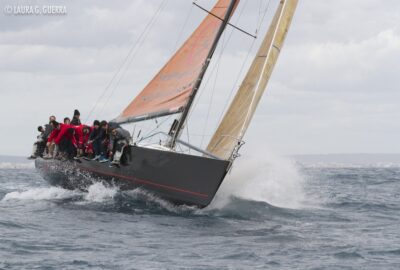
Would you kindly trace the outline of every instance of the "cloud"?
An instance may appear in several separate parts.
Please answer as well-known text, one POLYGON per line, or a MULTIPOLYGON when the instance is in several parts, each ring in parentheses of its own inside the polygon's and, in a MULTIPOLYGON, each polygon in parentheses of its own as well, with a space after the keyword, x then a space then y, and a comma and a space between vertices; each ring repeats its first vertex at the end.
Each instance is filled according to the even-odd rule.
MULTIPOLYGON (((396 136, 400 130, 397 120, 400 116, 398 86, 399 85, 400 31, 398 26, 400 1, 388 0, 383 4, 377 0, 329 0, 325 1, 301 0, 292 26, 270 82, 246 138, 247 143, 243 151, 256 151, 258 144, 268 144, 278 152, 287 153, 370 152, 400 152, 396 136)), ((51 113, 61 118, 71 115, 75 108, 80 109, 83 117, 88 114, 132 48, 135 56, 125 65, 117 87, 114 83, 101 100, 92 118, 111 119, 117 115, 166 62, 178 44, 182 43, 205 16, 204 12, 192 6, 191 1, 147 1, 143 0, 121 1, 85 1, 73 2, 65 0, 53 1, 34 1, 37 5, 48 4, 66 5, 68 14, 64 16, 14 16, 0 15, 0 113, 6 116, 2 124, 5 130, 11 131, 4 134, 0 149, 1 154, 28 154, 35 135, 35 127, 44 122, 51 113), (162 3, 162 9, 149 31, 144 31, 162 3), (142 42, 136 43, 144 32, 146 37, 142 42)), ((214 60, 205 79, 189 124, 192 135, 211 135, 232 92, 237 89, 261 41, 278 2, 272 0, 249 58, 244 61, 254 40, 230 28, 226 32, 222 40, 226 46, 220 59, 221 45, 217 50, 214 60)), ((260 8, 259 1, 242 1, 231 22, 253 34, 259 21, 260 8)), ((201 0, 196 2, 209 10, 215 1, 201 0)), ((4 0, 1 5, 16 4, 11 0, 4 0)), ((31 1, 17 1, 21 4, 31 4, 31 1)))

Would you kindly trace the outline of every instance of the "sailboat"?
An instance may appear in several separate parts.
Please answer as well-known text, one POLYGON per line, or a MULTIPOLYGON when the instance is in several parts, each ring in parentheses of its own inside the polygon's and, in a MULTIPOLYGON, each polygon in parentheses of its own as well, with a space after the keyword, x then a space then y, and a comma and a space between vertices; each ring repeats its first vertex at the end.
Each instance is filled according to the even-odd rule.
POLYGON ((170 115, 181 115, 173 122, 168 134, 158 131, 147 137, 158 136, 165 136, 163 143, 148 145, 144 145, 139 142, 132 142, 125 151, 120 167, 111 167, 106 163, 88 160, 77 160, 67 161, 36 159, 35 164, 38 171, 50 184, 70 189, 85 189, 96 181, 105 181, 119 186, 121 190, 141 188, 173 203, 202 207, 209 205, 234 162, 243 143, 243 138, 266 87, 282 47, 297 5, 297 0, 281 0, 262 43, 240 87, 206 148, 202 149, 181 139, 181 135, 194 101, 224 30, 231 24, 229 22, 240 0, 218 0, 215 5, 197 28, 164 66, 113 122, 121 124, 138 122, 170 115), (176 150, 179 144, 191 149, 190 153, 183 153, 176 150))

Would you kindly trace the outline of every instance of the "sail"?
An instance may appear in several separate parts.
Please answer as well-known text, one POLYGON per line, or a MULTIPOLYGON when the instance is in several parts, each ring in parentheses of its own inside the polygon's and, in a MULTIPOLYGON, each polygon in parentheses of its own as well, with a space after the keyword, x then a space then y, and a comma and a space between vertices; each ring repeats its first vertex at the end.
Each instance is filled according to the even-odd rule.
POLYGON ((281 0, 268 31, 246 76, 234 98, 212 138, 207 148, 207 151, 223 159, 230 159, 236 147, 240 145, 242 139, 249 125, 256 108, 264 92, 281 49, 297 5, 298 0, 281 0))
POLYGON ((139 94, 123 111, 114 121, 118 123, 132 122, 150 119, 156 117, 182 112, 186 105, 192 92, 198 78, 206 61, 215 39, 230 6, 232 0, 219 0, 203 21, 182 46, 158 73, 139 94))

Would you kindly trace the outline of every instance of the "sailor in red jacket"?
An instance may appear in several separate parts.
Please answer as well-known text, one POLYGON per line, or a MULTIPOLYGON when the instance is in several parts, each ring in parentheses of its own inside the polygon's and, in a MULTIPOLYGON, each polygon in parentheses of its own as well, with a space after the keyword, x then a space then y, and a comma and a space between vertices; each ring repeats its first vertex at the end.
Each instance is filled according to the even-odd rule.
POLYGON ((55 144, 58 145, 61 143, 64 138, 66 138, 76 143, 76 141, 74 137, 69 131, 72 127, 68 124, 63 124, 59 123, 59 125, 55 128, 58 129, 59 129, 59 131, 54 141, 55 144))
POLYGON ((85 150, 88 143, 89 137, 90 131, 91 133, 91 128, 88 126, 84 125, 80 125, 78 126, 73 126, 73 127, 75 130, 75 138, 77 142, 78 154, 77 156, 79 157, 84 155, 85 154, 85 150))
POLYGON ((75 139, 77 143, 78 148, 80 148, 80 144, 83 136, 83 129, 84 125, 79 125, 75 126, 71 126, 74 128, 75 132, 75 139))
POLYGON ((86 126, 82 129, 83 133, 82 140, 83 150, 83 154, 86 155, 91 155, 93 152, 91 146, 90 142, 89 144, 89 139, 92 129, 91 127, 87 126, 86 126))
POLYGON ((50 144, 50 149, 53 145, 54 150, 49 152, 49 156, 46 158, 56 157, 58 152, 62 152, 61 153, 63 157, 73 158, 75 155, 77 144, 75 137, 75 132, 74 128, 70 125, 66 124, 62 124, 52 120, 51 124, 53 127, 53 131, 48 140, 48 144, 50 144))

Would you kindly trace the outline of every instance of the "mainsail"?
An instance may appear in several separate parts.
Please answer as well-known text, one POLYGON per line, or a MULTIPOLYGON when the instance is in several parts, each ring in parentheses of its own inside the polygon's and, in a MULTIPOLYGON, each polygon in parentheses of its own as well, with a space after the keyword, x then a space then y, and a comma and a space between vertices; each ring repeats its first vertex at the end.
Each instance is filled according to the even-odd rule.
POLYGON ((182 46, 158 73, 139 94, 124 110, 113 122, 122 123, 139 121, 176 113, 182 112, 187 104, 205 64, 214 45, 218 34, 228 12, 234 12, 230 8, 232 4, 232 0, 219 0, 207 16, 193 33, 182 46))
POLYGON ((223 159, 231 159, 235 150, 240 144, 254 114, 256 108, 264 92, 281 49, 297 5, 298 0, 281 0, 268 31, 246 76, 225 115, 207 147, 207 151, 223 159))

